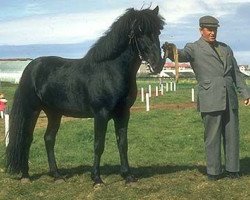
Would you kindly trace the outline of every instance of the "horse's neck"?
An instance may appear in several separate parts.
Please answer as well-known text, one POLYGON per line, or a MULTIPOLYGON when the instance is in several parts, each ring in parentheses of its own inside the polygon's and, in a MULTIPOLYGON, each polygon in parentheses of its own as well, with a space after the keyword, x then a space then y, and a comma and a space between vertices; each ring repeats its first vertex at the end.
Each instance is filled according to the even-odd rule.
POLYGON ((128 82, 130 89, 135 90, 136 90, 137 86, 136 85, 136 75, 138 70, 140 66, 142 61, 141 60, 139 57, 138 53, 132 50, 133 49, 130 49, 126 50, 130 52, 130 59, 127 60, 129 60, 128 67, 129 78, 128 82))
POLYGON ((141 59, 140 59, 138 54, 134 52, 133 56, 129 65, 129 73, 128 86, 129 90, 128 91, 127 102, 130 108, 133 105, 136 99, 137 95, 137 90, 136 75, 139 68, 141 64, 141 59))
POLYGON ((116 52, 113 56, 112 54, 109 59, 100 61, 101 60, 96 60, 92 58, 90 53, 88 53, 88 55, 81 59, 86 67, 86 62, 89 63, 89 66, 99 66, 97 67, 104 66, 115 67, 117 71, 118 70, 121 70, 121 73, 128 73, 126 77, 129 77, 129 79, 134 79, 136 78, 136 74, 140 66, 141 62, 141 61, 137 52, 133 49, 131 45, 128 45, 127 47, 122 50, 119 54, 117 53, 116 52), (98 63, 98 65, 92 65, 92 63, 98 63), (110 63, 107 65, 104 63, 106 62, 110 63))
POLYGON ((124 60, 124 64, 125 62, 128 66, 130 75, 135 76, 141 64, 141 59, 139 57, 138 53, 133 50, 131 46, 127 46, 129 47, 120 55, 120 59, 124 60))

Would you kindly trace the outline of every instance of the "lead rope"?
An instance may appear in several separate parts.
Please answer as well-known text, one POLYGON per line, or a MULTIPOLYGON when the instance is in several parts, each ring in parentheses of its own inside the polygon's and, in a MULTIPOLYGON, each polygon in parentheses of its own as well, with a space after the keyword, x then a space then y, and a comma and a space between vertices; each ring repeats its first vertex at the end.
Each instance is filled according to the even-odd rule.
POLYGON ((176 83, 178 83, 179 75, 179 63, 178 59, 179 61, 178 54, 178 50, 176 46, 176 45, 173 44, 173 53, 174 57, 175 69, 176 74, 175 77, 176 83))
MULTIPOLYGON (((168 43, 168 47, 170 47, 171 45, 172 49, 174 58, 175 68, 175 79, 176 83, 178 83, 179 75, 179 65, 178 50, 175 44, 171 43, 168 43)), ((168 58, 169 52, 168 48, 164 49, 164 59, 168 58)))

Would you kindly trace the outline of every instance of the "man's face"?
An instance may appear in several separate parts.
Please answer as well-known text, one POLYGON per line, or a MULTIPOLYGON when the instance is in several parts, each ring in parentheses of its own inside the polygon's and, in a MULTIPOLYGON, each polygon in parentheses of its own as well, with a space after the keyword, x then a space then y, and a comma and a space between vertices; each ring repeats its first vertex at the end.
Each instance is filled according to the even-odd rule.
POLYGON ((216 41, 217 32, 217 28, 215 27, 202 27, 204 28, 200 28, 200 32, 202 37, 209 43, 212 43, 216 41))

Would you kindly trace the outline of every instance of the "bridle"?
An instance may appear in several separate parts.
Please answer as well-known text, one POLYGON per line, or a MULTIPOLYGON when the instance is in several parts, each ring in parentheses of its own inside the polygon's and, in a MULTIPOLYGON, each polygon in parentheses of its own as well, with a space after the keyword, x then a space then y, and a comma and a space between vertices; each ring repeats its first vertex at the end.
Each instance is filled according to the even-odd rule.
POLYGON ((143 60, 142 54, 139 48, 138 41, 136 36, 134 32, 134 30, 130 30, 132 31, 128 34, 129 40, 129 44, 132 44, 132 41, 134 41, 136 49, 137 49, 138 55, 141 61, 142 60, 143 60))
MULTIPOLYGON (((142 60, 146 62, 149 67, 150 72, 154 72, 154 71, 151 66, 149 62, 145 59, 144 60, 138 44, 138 40, 134 32, 134 30, 131 30, 130 34, 128 35, 129 39, 129 44, 133 44, 131 43, 134 42, 136 49, 138 53, 138 55, 141 61, 142 61, 142 60)), ((142 32, 140 28, 139 26, 139 30, 142 32)))
MULTIPOLYGON (((128 33, 129 40, 129 44, 133 44, 131 43, 134 42, 136 49, 138 53, 138 56, 142 62, 142 60, 144 61, 148 64, 150 72, 154 72, 154 71, 149 62, 145 59, 144 60, 140 49, 138 43, 138 39, 134 32, 133 28, 129 34, 128 33)), ((142 32, 141 28, 139 26, 139 31, 142 32)))

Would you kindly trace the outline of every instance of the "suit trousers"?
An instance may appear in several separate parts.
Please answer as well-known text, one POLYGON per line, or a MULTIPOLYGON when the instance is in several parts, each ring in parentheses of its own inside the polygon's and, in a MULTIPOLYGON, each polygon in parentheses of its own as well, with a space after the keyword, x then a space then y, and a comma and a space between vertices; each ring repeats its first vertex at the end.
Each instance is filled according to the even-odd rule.
POLYGON ((204 137, 205 149, 207 168, 207 173, 213 175, 218 175, 223 172, 222 168, 221 159, 221 140, 223 143, 224 154, 225 164, 225 170, 231 172, 239 172, 240 165, 239 162, 239 128, 238 109, 232 109, 227 105, 227 109, 222 111, 211 112, 201 113, 204 125, 205 130, 204 131, 204 137))

